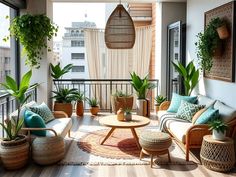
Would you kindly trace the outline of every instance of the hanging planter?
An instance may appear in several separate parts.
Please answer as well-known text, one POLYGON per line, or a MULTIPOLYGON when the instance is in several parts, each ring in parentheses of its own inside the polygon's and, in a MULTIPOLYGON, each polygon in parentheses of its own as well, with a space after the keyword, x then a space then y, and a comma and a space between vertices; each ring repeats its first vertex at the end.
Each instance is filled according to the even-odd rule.
MULTIPOLYGON (((35 15, 25 14, 27 15, 18 16, 14 18, 10 25, 10 36, 14 36, 23 46, 23 50, 22 54, 26 56, 26 65, 30 66, 31 68, 33 67, 38 68, 40 67, 40 63, 41 57, 43 53, 42 49, 47 48, 49 52, 50 51, 52 50, 47 46, 47 40, 50 41, 55 34, 55 37, 58 30, 58 27, 52 23, 50 19, 45 15, 41 14, 39 15, 35 15)), ((9 39, 9 37, 6 37, 5 40, 9 39)))
POLYGON ((135 29, 133 21, 131 17, 122 4, 119 4, 112 13, 108 19, 105 29, 105 41, 107 48, 112 49, 128 49, 133 48, 135 41, 135 29))
POLYGON ((223 25, 217 28, 217 32, 219 36, 219 38, 223 40, 228 38, 230 36, 229 33, 228 29, 227 28, 226 24, 223 25))

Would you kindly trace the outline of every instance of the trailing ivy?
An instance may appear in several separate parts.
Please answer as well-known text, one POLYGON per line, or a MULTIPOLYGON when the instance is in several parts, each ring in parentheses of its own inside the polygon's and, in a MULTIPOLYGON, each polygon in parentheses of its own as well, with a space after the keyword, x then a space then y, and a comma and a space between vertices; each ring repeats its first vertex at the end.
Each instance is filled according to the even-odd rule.
POLYGON ((198 36, 198 40, 195 44, 197 49, 197 56, 202 70, 205 70, 209 72, 211 70, 213 63, 212 58, 216 49, 218 44, 219 44, 220 40, 216 29, 221 26, 224 22, 219 18, 213 18, 206 27, 204 31, 205 32, 202 32, 198 33, 197 38, 198 36))
POLYGON ((43 48, 47 48, 49 52, 50 51, 52 50, 47 46, 47 41, 48 39, 50 41, 55 34, 55 37, 58 30, 58 26, 52 23, 50 19, 45 15, 41 14, 37 15, 33 15, 27 14, 26 15, 18 16, 14 18, 10 25, 10 35, 16 37, 16 41, 18 39, 23 46, 23 50, 22 54, 27 56, 25 61, 27 66, 38 68, 40 67, 40 63, 41 57, 43 53, 43 48), (47 40, 46 39, 47 36, 47 40))

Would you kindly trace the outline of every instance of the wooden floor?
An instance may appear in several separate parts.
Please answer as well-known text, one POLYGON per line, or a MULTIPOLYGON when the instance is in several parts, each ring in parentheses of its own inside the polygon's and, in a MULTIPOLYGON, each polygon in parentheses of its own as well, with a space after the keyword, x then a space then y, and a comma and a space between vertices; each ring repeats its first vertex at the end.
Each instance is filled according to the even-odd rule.
MULTIPOLYGON (((149 165, 125 165, 103 166, 61 166, 57 165, 45 166, 41 166, 37 165, 32 162, 30 162, 28 166, 20 170, 16 171, 6 171, 0 166, 0 177, 86 177, 90 176, 95 177, 152 177, 156 176, 161 177, 194 177, 192 176, 201 177, 221 177, 236 176, 236 168, 229 173, 220 173, 212 171, 207 169, 201 165, 166 165, 160 166, 156 168, 151 169, 149 165)), ((94 119, 89 116, 85 116, 84 118, 79 118, 73 117, 73 124, 72 137, 73 135, 73 131, 77 130, 82 125, 98 125, 98 121, 99 117, 94 119)), ((152 120, 151 126, 155 126, 157 122, 156 120, 152 120)), ((155 119, 155 117, 152 118, 155 119)))

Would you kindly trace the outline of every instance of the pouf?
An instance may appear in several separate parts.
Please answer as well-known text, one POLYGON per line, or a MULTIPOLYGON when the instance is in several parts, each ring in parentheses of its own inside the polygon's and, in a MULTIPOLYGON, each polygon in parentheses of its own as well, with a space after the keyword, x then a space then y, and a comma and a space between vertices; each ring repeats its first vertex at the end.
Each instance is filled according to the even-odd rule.
POLYGON ((146 154, 151 156, 151 168, 153 165, 153 156, 158 155, 168 154, 168 158, 170 162, 170 156, 168 148, 171 146, 172 142, 172 140, 169 134, 152 130, 144 130, 140 135, 139 140, 140 146, 141 144, 142 149, 140 153, 140 159, 142 159, 143 154, 146 154))
POLYGON ((59 161, 64 158, 65 151, 65 147, 64 140, 62 137, 58 136, 53 136, 55 137, 39 137, 35 138, 32 144, 32 157, 34 161, 38 164, 43 165, 48 165, 53 164, 59 161))

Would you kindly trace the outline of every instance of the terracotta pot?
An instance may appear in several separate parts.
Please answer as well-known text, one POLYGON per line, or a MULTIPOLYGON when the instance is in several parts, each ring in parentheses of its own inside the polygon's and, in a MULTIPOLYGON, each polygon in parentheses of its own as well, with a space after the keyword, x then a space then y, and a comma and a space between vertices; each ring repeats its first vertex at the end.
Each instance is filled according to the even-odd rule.
POLYGON ((84 112, 84 109, 83 102, 77 102, 76 107, 76 112, 77 116, 83 116, 84 112))
POLYGON ((92 107, 91 106, 90 111, 92 115, 97 115, 99 111, 99 107, 98 106, 96 107, 92 107))
POLYGON ((156 113, 158 113, 159 109, 160 106, 156 104, 155 107, 156 113))
POLYGON ((114 111, 115 115, 120 108, 126 109, 124 108, 127 108, 132 109, 133 107, 133 96, 125 97, 123 97, 111 96, 111 101, 113 113, 114 111))
POLYGON ((228 38, 229 36, 229 32, 226 25, 221 25, 223 26, 219 27, 216 29, 219 36, 219 38, 223 40, 228 38))
POLYGON ((54 105, 54 111, 63 111, 70 117, 71 117, 73 109, 73 107, 71 103, 59 103, 55 102, 54 105))
POLYGON ((5 141, 1 141, 0 148, 0 154, 3 166, 7 169, 10 170, 15 170, 19 169, 23 167, 28 163, 29 155, 29 144, 25 135, 20 135, 19 138, 20 138, 19 140, 5 141))

